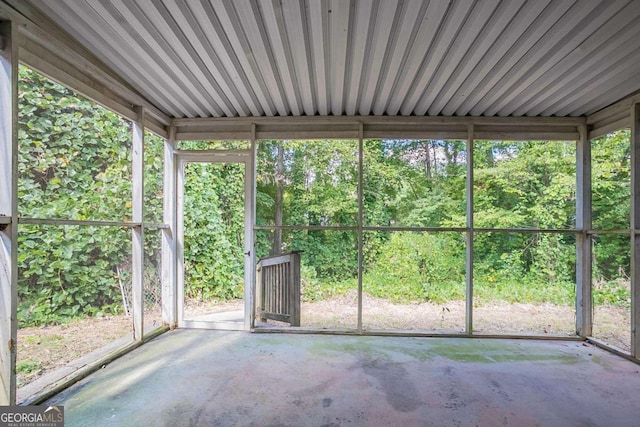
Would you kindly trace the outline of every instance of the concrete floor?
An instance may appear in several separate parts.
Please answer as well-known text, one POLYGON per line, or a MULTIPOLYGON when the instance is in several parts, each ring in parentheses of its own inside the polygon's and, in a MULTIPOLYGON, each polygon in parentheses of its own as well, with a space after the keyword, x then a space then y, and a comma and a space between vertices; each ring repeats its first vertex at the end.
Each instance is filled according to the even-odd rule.
POLYGON ((236 310, 232 311, 228 311, 208 314, 204 315, 196 316, 191 319, 201 321, 220 322, 218 321, 227 322, 235 322, 243 324, 245 320, 244 311, 242 310, 236 310))
POLYGON ((582 342, 564 342, 486 339, 379 337, 278 334, 197 330, 177 330, 165 334, 114 362, 47 402, 65 405, 66 426, 443 426, 640 426, 640 366, 582 342))

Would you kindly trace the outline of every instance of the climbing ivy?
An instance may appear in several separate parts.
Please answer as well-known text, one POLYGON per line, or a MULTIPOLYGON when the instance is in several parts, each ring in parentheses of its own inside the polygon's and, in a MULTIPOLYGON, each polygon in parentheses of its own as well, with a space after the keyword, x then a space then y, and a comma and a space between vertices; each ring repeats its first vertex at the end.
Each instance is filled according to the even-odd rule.
MULTIPOLYGON (((131 219, 131 123, 26 67, 21 67, 19 77, 19 149, 18 204, 20 216, 31 218, 126 221, 131 219)), ((21 225, 19 229, 18 250, 19 294, 19 321, 24 325, 58 322, 82 315, 106 315, 120 312, 123 306, 121 288, 127 286, 131 247, 131 231, 117 227, 97 227, 54 225, 21 225)), ((149 137, 146 170, 148 177, 154 177, 147 182, 147 210, 150 218, 161 218, 161 200, 156 196, 161 185, 162 168, 161 157, 162 145, 158 138, 149 137)), ((158 251, 151 248, 151 240, 147 239, 148 257, 159 259, 158 251)))

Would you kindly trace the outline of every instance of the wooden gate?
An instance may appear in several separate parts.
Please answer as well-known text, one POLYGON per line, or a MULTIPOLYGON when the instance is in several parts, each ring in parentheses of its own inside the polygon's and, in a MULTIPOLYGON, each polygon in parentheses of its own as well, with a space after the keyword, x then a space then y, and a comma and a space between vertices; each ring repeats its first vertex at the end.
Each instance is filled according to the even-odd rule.
POLYGON ((300 252, 291 252, 291 253, 261 258, 257 264, 256 273, 257 295, 256 295, 258 318, 262 321, 269 319, 288 323, 292 326, 300 326, 300 252))

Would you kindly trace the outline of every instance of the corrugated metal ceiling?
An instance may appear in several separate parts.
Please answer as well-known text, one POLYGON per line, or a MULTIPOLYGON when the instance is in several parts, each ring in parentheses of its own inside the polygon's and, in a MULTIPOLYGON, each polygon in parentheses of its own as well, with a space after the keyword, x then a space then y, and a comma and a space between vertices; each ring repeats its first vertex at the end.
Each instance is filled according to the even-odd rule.
POLYGON ((575 116, 593 113, 640 89, 640 0, 454 0, 353 0, 28 0, 131 84, 160 109, 172 117, 291 116, 312 115, 551 116, 575 116))

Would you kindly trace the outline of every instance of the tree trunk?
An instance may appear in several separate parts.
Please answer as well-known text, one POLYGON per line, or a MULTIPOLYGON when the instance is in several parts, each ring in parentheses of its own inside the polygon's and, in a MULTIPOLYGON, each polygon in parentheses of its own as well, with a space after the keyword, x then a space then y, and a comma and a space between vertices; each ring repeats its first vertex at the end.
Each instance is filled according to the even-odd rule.
POLYGON ((275 205, 275 225, 276 227, 274 233, 273 245, 271 251, 271 255, 277 255, 281 253, 282 247, 282 229, 280 228, 283 224, 283 193, 284 169, 284 147, 279 142, 278 146, 276 172, 275 183, 276 184, 275 205))
POLYGON ((424 152, 425 154, 425 166, 426 178, 429 179, 432 177, 432 171, 430 147, 431 144, 430 141, 425 141, 426 144, 424 152))

